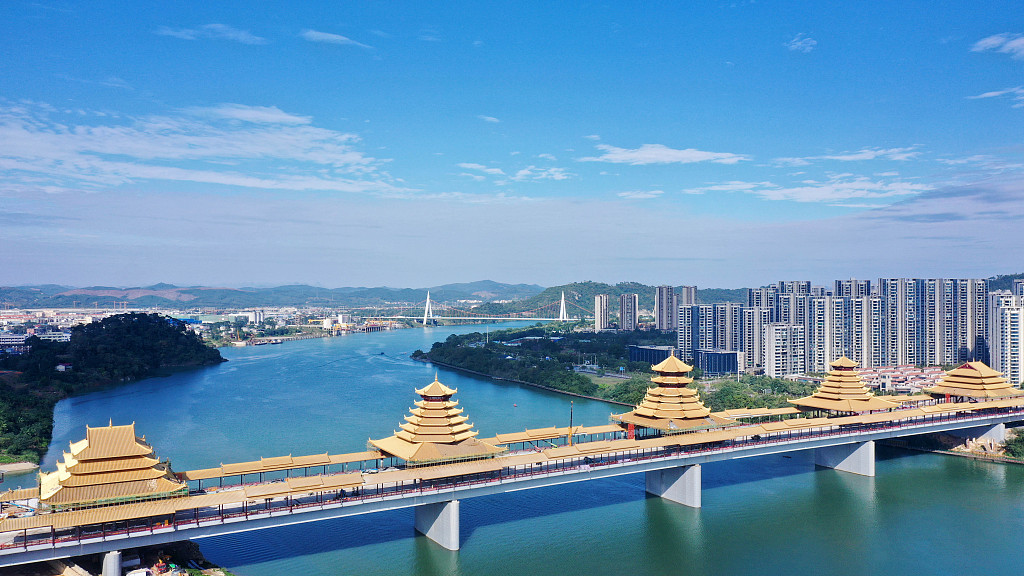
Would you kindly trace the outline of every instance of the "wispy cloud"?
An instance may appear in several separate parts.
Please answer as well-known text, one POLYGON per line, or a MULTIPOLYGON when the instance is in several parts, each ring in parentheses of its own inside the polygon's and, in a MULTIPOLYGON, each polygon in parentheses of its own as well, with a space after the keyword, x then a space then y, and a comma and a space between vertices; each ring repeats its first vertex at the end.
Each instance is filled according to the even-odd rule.
POLYGON ((977 41, 970 49, 975 52, 979 52, 991 50, 1001 53, 1009 54, 1013 59, 1024 59, 1024 35, 1018 34, 1003 33, 990 36, 977 41))
POLYGON ((342 35, 308 29, 301 31, 300 36, 308 41, 322 43, 341 45, 349 45, 367 49, 372 49, 373 47, 356 41, 342 35))
POLYGON ((815 160, 830 160, 847 162, 856 161, 866 161, 880 159, 899 161, 904 161, 913 159, 920 155, 915 146, 900 148, 865 148, 858 151, 835 154, 803 157, 787 157, 777 158, 773 161, 778 165, 791 166, 803 166, 808 165, 815 160))
POLYGON ((542 154, 537 154, 537 158, 545 159, 548 160, 552 161, 556 161, 557 159, 554 155, 546 153, 540 153, 542 154))
POLYGON ((626 191, 617 193, 617 196, 625 199, 634 200, 650 199, 659 197, 664 194, 664 190, 650 190, 646 191, 626 191))
POLYGON ((188 40, 195 40, 201 38, 223 39, 251 45, 267 44, 267 39, 255 35, 247 31, 238 29, 227 25, 216 23, 212 23, 195 28, 173 28, 162 26, 155 31, 156 34, 188 40))
POLYGON ((482 115, 478 115, 477 118, 486 122, 491 123, 498 123, 502 122, 498 118, 490 116, 482 115))
POLYGON ((749 160, 748 156, 731 153, 710 152, 693 149, 675 149, 659 144, 645 144, 636 149, 626 149, 603 144, 599 144, 595 147, 605 153, 599 156, 580 158, 579 161, 620 163, 636 165, 709 162, 725 164, 733 164, 745 160, 749 160))
POLYGON ((553 180, 557 181, 566 180, 573 177, 574 175, 565 171, 563 168, 540 168, 532 165, 517 171, 509 180, 517 181, 538 180, 553 180))
POLYGON ((812 38, 808 37, 803 33, 799 33, 795 37, 784 44, 790 51, 795 51, 804 53, 808 53, 815 49, 817 41, 812 38))
POLYGON ((145 181, 193 182, 275 190, 308 190, 358 192, 397 190, 392 178, 380 169, 385 161, 370 157, 358 150, 359 136, 312 126, 310 118, 289 114, 275 107, 251 107, 238 104, 224 104, 207 108, 188 109, 177 114, 134 117, 91 116, 88 123, 76 124, 48 108, 32 106, 0 106, 0 170, 7 171, 7 184, 44 190, 48 187, 85 190, 102 190, 145 181))
POLYGON ((278 124, 310 124, 313 119, 308 116, 301 116, 287 113, 276 107, 253 106, 230 103, 226 103, 211 107, 200 107, 185 109, 190 113, 202 116, 209 116, 255 123, 278 124))
POLYGON ((992 98, 1009 97, 1013 102, 1013 107, 1018 108, 1024 107, 1024 86, 1017 86, 1000 90, 992 91, 973 96, 968 96, 967 99, 983 99, 992 98))
POLYGON ((505 172, 499 168, 493 168, 477 163, 459 163, 457 166, 466 170, 473 170, 492 175, 499 175, 504 176, 505 172))
POLYGON ((889 199, 915 195, 933 189, 932 185, 896 180, 873 179, 863 176, 857 176, 850 174, 836 174, 823 181, 815 180, 805 180, 795 185, 784 186, 769 182, 752 182, 732 181, 720 184, 684 190, 685 193, 730 192, 742 192, 752 194, 767 200, 809 203, 825 203, 850 206, 846 201, 855 200, 889 199))

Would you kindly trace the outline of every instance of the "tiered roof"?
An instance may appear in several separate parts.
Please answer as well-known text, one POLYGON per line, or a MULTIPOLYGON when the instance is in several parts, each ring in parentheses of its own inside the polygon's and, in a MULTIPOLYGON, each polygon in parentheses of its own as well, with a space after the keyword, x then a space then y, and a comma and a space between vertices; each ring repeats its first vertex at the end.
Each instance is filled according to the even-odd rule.
POLYGON ((70 444, 70 452, 63 452, 63 461, 57 462, 57 471, 40 474, 40 503, 53 508, 83 507, 117 502, 170 496, 187 493, 187 485, 174 477, 167 463, 160 463, 154 454, 153 448, 136 435, 134 424, 122 426, 87 427, 87 438, 70 444))
POLYGON ((504 450, 474 438, 479 434, 462 414, 463 410, 452 397, 458 391, 440 383, 435 374, 435 380, 427 386, 415 391, 422 399, 416 402, 400 428, 393 436, 379 440, 370 440, 369 444, 373 447, 411 463, 418 463, 488 457, 504 450))
POLYGON ((955 369, 948 371, 946 377, 933 387, 925 389, 925 392, 934 396, 945 396, 982 399, 999 398, 1022 395, 1023 391, 1012 386, 1001 372, 996 371, 979 360, 966 363, 955 369))
POLYGON ((816 409, 844 413, 859 413, 877 410, 886 410, 899 407, 899 404, 875 396, 868 390, 855 370, 857 363, 844 356, 830 364, 832 368, 825 380, 813 395, 788 402, 804 409, 816 409))
POLYGON ((700 400, 696 390, 686 387, 694 380, 687 375, 694 369, 674 356, 669 356, 665 361, 651 367, 656 374, 651 380, 656 386, 648 389, 642 402, 632 411, 624 414, 612 415, 613 421, 656 429, 666 432, 679 432, 705 429, 725 424, 732 424, 736 421, 711 414, 710 409, 706 408, 700 400))

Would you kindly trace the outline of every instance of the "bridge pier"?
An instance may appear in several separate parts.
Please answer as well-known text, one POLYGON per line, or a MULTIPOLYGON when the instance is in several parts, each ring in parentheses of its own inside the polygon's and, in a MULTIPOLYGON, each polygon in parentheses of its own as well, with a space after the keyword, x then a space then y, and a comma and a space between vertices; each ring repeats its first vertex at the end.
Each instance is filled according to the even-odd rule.
POLYGON ((701 466, 697 464, 649 471, 645 475, 645 482, 646 492, 680 504, 696 508, 701 508, 701 466))
POLYGON ((456 551, 460 548, 459 511, 459 500, 420 505, 414 508, 414 525, 416 530, 446 549, 456 551))
POLYGON ((814 449, 814 463, 819 466, 871 477, 875 477, 875 441, 866 441, 814 449))
POLYGON ((976 440, 990 440, 1000 444, 1006 442, 1006 428, 1004 423, 998 423, 998 424, 959 429, 949 430, 947 433, 954 436, 964 438, 976 440))
POLYGON ((101 576, 122 576, 121 566, 122 556, 120 551, 115 550, 108 552, 103 556, 101 576))

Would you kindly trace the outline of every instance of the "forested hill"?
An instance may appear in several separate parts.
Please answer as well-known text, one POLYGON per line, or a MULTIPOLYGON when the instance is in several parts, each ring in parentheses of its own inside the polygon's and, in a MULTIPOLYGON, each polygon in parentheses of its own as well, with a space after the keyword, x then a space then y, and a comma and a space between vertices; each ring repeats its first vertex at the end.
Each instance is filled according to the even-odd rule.
POLYGON ((72 329, 71 342, 51 342, 29 337, 30 352, 20 355, 0 354, 0 370, 17 371, 0 375, 0 458, 37 461, 45 454, 51 438, 53 409, 56 402, 65 397, 109 384, 132 381, 157 374, 162 370, 213 365, 224 361, 217 349, 206 346, 199 336, 187 330, 183 322, 155 314, 132 314, 117 315, 72 329), (68 365, 65 371, 57 371, 57 365, 68 365))
MULTIPOLYGON (((600 294, 609 294, 612 309, 617 310, 619 295, 638 293, 640 309, 654 310, 654 296, 656 287, 634 282, 623 282, 613 285, 599 282, 587 281, 551 287, 530 298, 507 304, 486 304, 475 309, 474 312, 500 314, 510 312, 532 310, 559 300, 564 291, 566 298, 568 315, 574 316, 582 312, 581 308, 593 313, 594 297, 600 294)), ((698 304, 711 304, 723 302, 738 302, 745 303, 747 299, 747 289, 698 288, 697 299, 698 304)), ((680 292, 680 287, 674 287, 676 292, 680 292)))

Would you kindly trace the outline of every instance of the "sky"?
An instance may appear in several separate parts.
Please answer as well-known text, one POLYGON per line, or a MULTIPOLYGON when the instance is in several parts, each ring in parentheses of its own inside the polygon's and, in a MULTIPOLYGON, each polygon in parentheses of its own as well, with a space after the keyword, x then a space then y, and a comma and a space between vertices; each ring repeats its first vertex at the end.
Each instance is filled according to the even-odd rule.
POLYGON ((418 3, 382 2, 61 2, 8 0, 0 4, 0 285, 282 285, 421 287, 485 279, 547 286, 585 280, 721 287, 758 286, 782 279, 910 277, 979 277, 1024 271, 1024 17, 1018 2, 617 2, 602 4, 536 2, 418 3))

